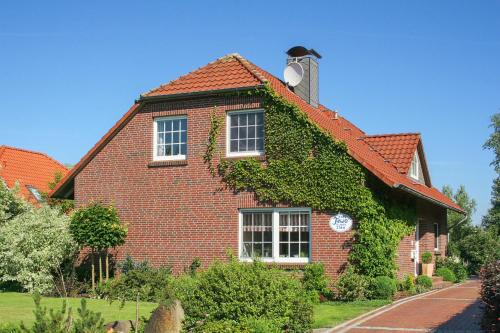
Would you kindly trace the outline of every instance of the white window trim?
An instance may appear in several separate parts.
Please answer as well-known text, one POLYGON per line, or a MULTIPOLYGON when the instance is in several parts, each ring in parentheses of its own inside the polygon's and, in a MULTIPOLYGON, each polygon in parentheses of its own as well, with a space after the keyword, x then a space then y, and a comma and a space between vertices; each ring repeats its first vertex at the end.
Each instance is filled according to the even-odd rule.
MULTIPOLYGON (((158 117, 154 118, 153 125, 153 161, 169 161, 182 160, 186 160, 187 156, 188 155, 161 156, 158 156, 157 144, 158 142, 158 129, 157 122, 165 120, 172 120, 187 119, 187 115, 183 115, 179 116, 170 116, 158 117)), ((186 129, 187 136, 187 140, 189 140, 189 136, 188 129, 186 129)), ((190 125, 186 122, 188 127, 190 125)), ((187 146, 187 141, 186 144, 187 146)))
POLYGON ((434 223, 433 227, 434 227, 435 240, 435 244, 437 247, 435 245, 434 250, 436 251, 439 251, 440 243, 440 239, 439 235, 440 235, 439 225, 438 223, 434 223))
POLYGON ((259 258, 262 262, 283 263, 307 263, 311 262, 312 240, 312 212, 310 208, 297 208, 272 208, 240 209, 238 215, 239 222, 238 239, 238 257, 240 261, 247 262, 252 262, 253 258, 242 257, 243 222, 243 212, 272 212, 273 214, 272 220, 273 236, 272 245, 273 243, 273 258, 259 258), (284 258, 279 256, 279 212, 295 212, 297 211, 307 212, 310 216, 309 221, 309 254, 307 258, 284 258))
MULTIPOLYGON (((228 111, 226 114, 226 157, 240 157, 263 156, 265 153, 265 130, 264 133, 264 149, 261 151, 239 152, 231 152, 230 149, 230 116, 235 114, 242 113, 255 113, 260 112, 264 113, 266 111, 263 109, 247 109, 249 110, 244 110, 228 111)), ((265 117, 264 119, 264 126, 265 124, 265 117)))
POLYGON ((415 152, 412 162, 410 166, 410 177, 414 179, 415 180, 419 180, 420 168, 420 159, 418 155, 418 152, 415 152))

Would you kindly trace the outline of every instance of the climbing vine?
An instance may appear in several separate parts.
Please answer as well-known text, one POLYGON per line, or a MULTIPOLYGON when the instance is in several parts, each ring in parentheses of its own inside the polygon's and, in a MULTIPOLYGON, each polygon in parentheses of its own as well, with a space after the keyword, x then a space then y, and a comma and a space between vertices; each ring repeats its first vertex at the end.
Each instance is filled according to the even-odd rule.
MULTIPOLYGON (((382 188, 373 177, 348 154, 345 143, 337 140, 310 121, 298 107, 279 96, 269 86, 246 94, 256 94, 261 97, 265 111, 265 131, 266 163, 250 158, 235 160, 222 160, 218 166, 219 174, 228 187, 235 191, 249 191, 254 193, 259 201, 272 204, 286 203, 292 206, 306 206, 319 211, 349 213, 358 223, 355 234, 355 242, 350 253, 350 261, 360 273, 371 276, 393 276, 397 268, 396 263, 397 249, 402 238, 411 232, 415 216, 413 202, 399 202, 389 196, 383 190, 375 191, 368 185, 372 183, 382 188)), ((219 124, 212 123, 211 135, 216 135, 219 124)))
POLYGON ((208 164, 208 168, 213 178, 217 175, 213 163, 213 159, 218 150, 217 143, 217 137, 219 136, 222 125, 223 118, 216 115, 215 107, 210 116, 210 121, 211 125, 209 130, 207 146, 206 151, 203 157, 206 164, 208 164))

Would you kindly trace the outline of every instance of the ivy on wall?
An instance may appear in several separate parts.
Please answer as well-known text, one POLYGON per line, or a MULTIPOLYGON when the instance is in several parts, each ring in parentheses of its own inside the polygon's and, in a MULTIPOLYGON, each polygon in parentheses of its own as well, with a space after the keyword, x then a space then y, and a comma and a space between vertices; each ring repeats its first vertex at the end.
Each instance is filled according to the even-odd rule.
MULTIPOLYGON (((411 232, 415 218, 414 204, 395 200, 378 184, 381 189, 376 191, 366 183, 377 183, 348 153, 345 143, 336 140, 313 123, 306 116, 298 107, 279 96, 269 87, 245 93, 260 95, 265 109, 265 139, 266 163, 250 158, 235 160, 222 160, 218 166, 219 174, 228 187, 235 191, 249 191, 254 193, 259 201, 272 204, 284 203, 293 206, 303 206, 325 212, 345 212, 359 222, 355 232, 355 242, 350 253, 350 261, 360 273, 371 276, 394 276, 396 269, 396 259, 397 249, 402 238, 411 232)), ((212 122, 211 137, 220 131, 219 124, 212 122)), ((213 159, 209 157, 204 160, 211 165, 213 159)))

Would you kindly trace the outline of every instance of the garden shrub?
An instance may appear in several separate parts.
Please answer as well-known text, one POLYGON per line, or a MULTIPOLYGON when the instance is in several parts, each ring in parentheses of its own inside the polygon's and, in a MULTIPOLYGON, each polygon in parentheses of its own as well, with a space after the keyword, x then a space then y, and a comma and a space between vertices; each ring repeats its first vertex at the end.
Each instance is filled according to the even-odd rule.
POLYGON ((313 294, 313 300, 319 300, 319 296, 330 294, 328 288, 329 281, 325 274, 324 267, 323 263, 312 263, 306 265, 304 270, 304 274, 302 280, 303 285, 305 289, 309 292, 313 294))
POLYGON ((386 276, 379 276, 371 280, 370 287, 370 298, 377 299, 392 299, 397 291, 397 287, 396 280, 386 276))
POLYGON ((8 323, 4 324, 0 323, 0 333, 22 333, 22 331, 19 325, 11 323, 8 323))
POLYGON ((455 282, 456 282, 457 279, 453 271, 448 268, 444 267, 441 267, 436 270, 435 275, 438 276, 442 277, 444 281, 455 282))
POLYGON ((262 262, 242 263, 232 260, 227 263, 215 262, 205 271, 199 273, 194 276, 188 275, 178 278, 172 279, 172 286, 176 298, 180 300, 185 311, 184 330, 199 330, 202 326, 205 332, 215 326, 223 333, 228 326, 227 321, 243 322, 245 318, 257 318, 274 322, 281 329, 290 332, 306 332, 311 329, 312 321, 312 306, 307 293, 299 280, 288 275, 279 269, 266 267, 262 262))
POLYGON ((169 285, 171 273, 171 269, 168 265, 157 268, 151 266, 146 262, 140 263, 142 264, 127 267, 126 273, 122 273, 119 277, 97 285, 95 293, 98 297, 112 300, 131 301, 135 301, 139 294, 140 301, 153 302, 159 302, 165 296, 165 292, 170 288, 169 285))
POLYGON ((13 188, 9 189, 5 183, 0 180, 0 226, 4 225, 8 221, 29 209, 29 205, 19 194, 19 184, 20 183, 16 182, 13 188))
POLYGON ((427 276, 423 275, 419 275, 416 279, 416 282, 417 286, 420 286, 426 289, 431 289, 433 284, 431 278, 427 276))
POLYGON ((456 277, 457 281, 458 282, 465 281, 468 277, 468 272, 467 268, 463 262, 458 258, 450 258, 446 257, 446 258, 436 260, 436 268, 438 269, 442 267, 445 267, 451 270, 452 270, 456 277))
POLYGON ((369 283, 369 279, 365 276, 356 273, 350 265, 344 273, 340 275, 338 279, 333 284, 335 296, 336 299, 342 301, 351 301, 365 299, 367 296, 369 283))
POLYGON ((416 292, 415 280, 414 276, 413 276, 409 274, 405 274, 404 273, 403 278, 399 283, 400 283, 399 289, 402 291, 408 292, 410 294, 415 294, 416 292))
POLYGON ((427 251, 422 254, 422 263, 424 264, 428 264, 432 263, 432 253, 428 251, 427 251))
POLYGON ((54 287, 54 278, 59 280, 62 274, 61 268, 64 262, 75 255, 76 245, 69 232, 69 218, 58 210, 47 206, 37 209, 30 207, 24 212, 14 217, 0 227, 0 281, 7 282, 17 282, 24 290, 46 294, 52 291, 54 287))
MULTIPOLYGON (((481 297, 483 301, 486 305, 486 319, 491 319, 492 323, 496 319, 500 318, 500 260, 497 260, 483 266, 480 272, 481 286, 481 297)), ((498 322, 495 324, 500 325, 498 322)))

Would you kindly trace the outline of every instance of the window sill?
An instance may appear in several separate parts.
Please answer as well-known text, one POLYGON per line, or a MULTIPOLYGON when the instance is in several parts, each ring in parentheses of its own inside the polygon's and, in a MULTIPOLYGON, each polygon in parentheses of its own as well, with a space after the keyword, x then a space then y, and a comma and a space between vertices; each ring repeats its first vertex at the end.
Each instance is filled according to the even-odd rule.
POLYGON ((158 161, 154 161, 147 164, 148 168, 160 167, 175 166, 181 166, 189 164, 187 159, 182 159, 184 160, 172 160, 158 161))
POLYGON ((248 159, 254 159, 260 161, 264 161, 266 160, 266 156, 264 155, 243 155, 241 156, 227 156, 222 158, 222 160, 229 161, 239 160, 248 159))

